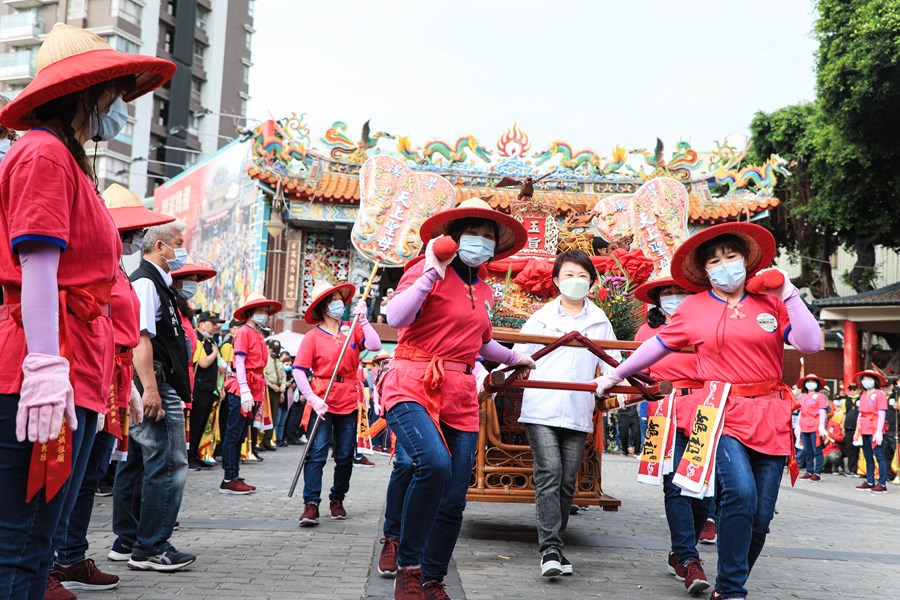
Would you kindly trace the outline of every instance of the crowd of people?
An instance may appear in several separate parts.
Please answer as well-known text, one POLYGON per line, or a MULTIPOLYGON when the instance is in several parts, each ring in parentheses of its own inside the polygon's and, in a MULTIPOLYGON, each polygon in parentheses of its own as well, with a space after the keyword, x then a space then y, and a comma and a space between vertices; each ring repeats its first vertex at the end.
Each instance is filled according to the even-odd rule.
MULTIPOLYGON (((524 369, 533 380, 592 382, 597 392, 527 389, 520 415, 533 456, 540 575, 549 578, 572 575, 576 568, 564 555, 564 539, 587 435, 594 430, 595 395, 618 395, 621 452, 641 455, 641 480, 661 485, 671 542, 666 567, 691 595, 713 588, 712 599, 744 599, 751 570, 763 550, 786 464, 793 477, 815 483, 826 470, 865 477, 856 489, 883 495, 896 449, 897 395, 892 382, 875 369, 858 372, 836 399, 830 400, 824 380, 812 374, 799 379, 794 393, 781 379, 785 343, 810 354, 822 347, 818 324, 783 271, 748 290, 756 274, 768 273, 776 252, 773 235, 758 225, 734 222, 710 227, 685 240, 673 257, 671 274, 647 282, 634 292, 649 308, 636 351, 615 367, 582 348, 560 348, 545 355, 529 343, 507 348, 493 339, 490 310, 494 300, 483 266, 522 250, 527 238, 523 224, 475 197, 430 217, 420 228, 425 254, 411 262, 380 312, 399 335, 393 356, 379 356, 374 378, 361 368, 361 352, 380 350, 381 341, 351 283, 316 283, 304 319, 310 327, 293 357, 265 329, 283 305, 254 291, 236 301, 228 321, 214 310, 197 311, 191 304, 199 283, 217 276, 216 270, 192 263, 184 246, 185 223, 146 208, 129 189, 113 185, 100 196, 85 142, 113 139, 127 121, 127 103, 165 83, 176 69, 168 60, 118 53, 92 32, 57 24, 39 50, 37 78, 0 112, 0 124, 9 130, 29 130, 4 154, 0 169, 0 281, 3 285, 0 364, 7 374, 0 385, 0 493, 5 544, 0 551, 0 596, 17 599, 72 600, 75 591, 114 589, 120 581, 87 558, 87 532, 96 492, 111 481, 114 541, 106 556, 139 571, 171 572, 188 568, 198 556, 171 544, 189 471, 222 467, 221 494, 244 496, 257 491, 241 474, 241 464, 290 444, 307 444, 300 527, 319 525, 324 470, 331 448, 335 462, 327 517, 344 520, 353 467, 373 464, 358 454, 360 422, 371 408, 383 427, 376 444, 395 456, 387 490, 378 572, 395 580, 395 600, 449 599, 444 582, 459 534, 478 443, 479 407, 488 365, 524 369), (672 395, 637 409, 627 380, 640 372, 673 383, 672 395), (717 542, 717 577, 707 578, 696 545, 717 542), (138 269, 126 275, 121 258, 141 252, 138 269)), ((559 295, 527 319, 522 333, 558 337, 576 331, 591 339, 616 340, 609 318, 588 296, 598 277, 589 256, 577 249, 556 256, 551 277, 559 295)))

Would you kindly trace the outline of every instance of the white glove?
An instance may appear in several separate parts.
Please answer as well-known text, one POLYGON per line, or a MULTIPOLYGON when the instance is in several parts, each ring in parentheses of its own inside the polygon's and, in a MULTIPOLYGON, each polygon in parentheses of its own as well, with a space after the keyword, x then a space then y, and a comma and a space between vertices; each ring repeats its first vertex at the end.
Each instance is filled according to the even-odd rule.
POLYGON ((828 437, 828 432, 826 427, 822 426, 821 425, 818 429, 819 436, 820 435, 823 439, 827 437, 828 437))
POLYGON ((876 445, 881 445, 883 441, 883 432, 881 431, 876 431, 873 435, 873 440, 876 445))
POLYGON ((241 390, 241 410, 245 413, 251 414, 253 410, 254 399, 251 392, 248 390, 241 390))
POLYGON ((509 366, 524 366, 532 370, 536 368, 535 361, 528 355, 517 352, 514 352, 516 358, 511 362, 509 366))
POLYGON ((354 315, 358 316, 358 321, 360 325, 367 323, 367 316, 368 308, 364 300, 360 299, 352 311, 354 315))
POLYGON ((623 378, 619 377, 614 371, 609 374, 602 375, 591 381, 597 388, 596 395, 603 397, 606 391, 612 387, 617 385, 623 381, 623 378))
POLYGON ((99 413, 98 414, 96 432, 99 433, 103 431, 105 425, 106 415, 99 413))
POLYGON ((134 382, 132 382, 132 387, 129 400, 130 410, 130 422, 136 425, 141 423, 143 420, 143 406, 141 396, 134 382))
POLYGON ((377 417, 381 416, 382 409, 378 398, 377 394, 372 394, 372 404, 374 413, 377 417))
POLYGON ((484 390, 484 385, 485 381, 489 374, 487 370, 480 361, 476 361, 475 366, 473 372, 475 378, 476 384, 476 392, 479 397, 484 390))
POLYGON ((443 236, 439 236, 429 241, 426 248, 423 273, 433 268, 442 280, 445 277, 446 269, 450 262, 452 262, 452 257, 446 261, 440 261, 436 256, 433 249, 435 242, 443 236))
POLYGON ((64 357, 34 353, 30 353, 25 357, 22 367, 24 376, 21 384, 16 421, 16 438, 21 442, 26 440, 43 444, 58 438, 64 419, 72 431, 78 426, 75 410, 73 389, 69 378, 70 364, 64 357))
POLYGON ((757 274, 757 276, 769 271, 778 271, 784 276, 784 283, 781 288, 766 291, 765 293, 778 297, 785 303, 793 294, 797 293, 796 287, 792 284, 787 272, 781 269, 773 268, 760 270, 757 274))
POLYGON ((323 399, 314 394, 309 395, 305 396, 306 401, 310 404, 319 417, 323 417, 328 410, 328 407, 325 403, 323 399))

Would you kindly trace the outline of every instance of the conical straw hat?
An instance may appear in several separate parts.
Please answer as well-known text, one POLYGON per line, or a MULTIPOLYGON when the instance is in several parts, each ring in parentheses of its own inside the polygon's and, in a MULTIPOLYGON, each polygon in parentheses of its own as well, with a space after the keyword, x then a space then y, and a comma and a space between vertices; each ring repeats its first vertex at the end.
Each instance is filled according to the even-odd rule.
POLYGON ((146 208, 141 200, 133 191, 119 184, 112 184, 102 194, 105 203, 119 231, 128 231, 137 230, 174 221, 175 217, 152 211, 146 208))

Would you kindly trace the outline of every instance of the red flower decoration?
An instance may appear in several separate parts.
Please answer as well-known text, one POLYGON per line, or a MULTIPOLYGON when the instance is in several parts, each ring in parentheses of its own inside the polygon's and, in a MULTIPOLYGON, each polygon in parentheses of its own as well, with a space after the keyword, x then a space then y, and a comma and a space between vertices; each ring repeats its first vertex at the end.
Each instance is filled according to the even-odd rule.
POLYGON ((552 263, 532 259, 528 262, 523 270, 515 277, 514 282, 523 287, 525 291, 540 297, 545 298, 555 294, 556 288, 552 281, 552 273, 553 267, 552 263))
POLYGON ((653 260, 644 255, 642 249, 635 249, 630 251, 616 250, 613 253, 632 281, 633 286, 641 285, 647 281, 651 275, 654 269, 654 265, 653 260))

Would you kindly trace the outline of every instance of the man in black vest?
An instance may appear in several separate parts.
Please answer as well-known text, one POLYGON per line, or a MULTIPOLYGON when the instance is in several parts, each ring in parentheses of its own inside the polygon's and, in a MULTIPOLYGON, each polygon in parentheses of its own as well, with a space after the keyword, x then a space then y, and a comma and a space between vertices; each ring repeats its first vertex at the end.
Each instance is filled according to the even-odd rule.
POLYGON ((197 559, 194 555, 178 551, 169 543, 181 504, 188 467, 183 404, 191 399, 188 366, 188 341, 182 328, 170 273, 184 265, 186 257, 183 241, 184 223, 177 221, 148 229, 142 246, 143 260, 131 277, 134 289, 140 301, 140 343, 134 351, 135 381, 143 399, 144 421, 130 428, 127 460, 119 464, 114 490, 113 528, 117 538, 108 557, 112 560, 128 560, 130 568, 140 570, 173 571, 185 568, 197 559))

